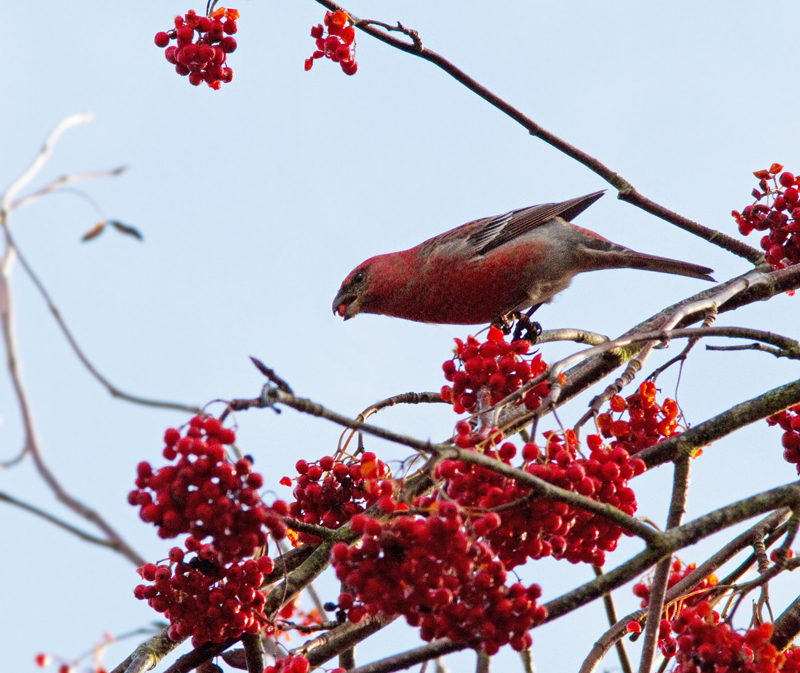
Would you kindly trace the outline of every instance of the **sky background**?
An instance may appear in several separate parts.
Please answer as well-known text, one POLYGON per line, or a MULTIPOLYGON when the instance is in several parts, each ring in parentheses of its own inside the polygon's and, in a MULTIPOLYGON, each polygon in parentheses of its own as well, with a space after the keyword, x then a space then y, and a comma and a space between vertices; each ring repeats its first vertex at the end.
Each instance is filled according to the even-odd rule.
MULTIPOLYGON (((358 75, 347 78, 334 63, 319 62, 306 74, 302 64, 315 48, 308 32, 325 11, 311 0, 241 2, 237 51, 228 58, 236 79, 220 91, 194 87, 175 74, 152 38, 191 6, 150 0, 129 4, 79 1, 5 3, 6 66, 0 71, 0 188, 5 189, 27 166, 54 125, 73 112, 93 112, 95 121, 68 131, 31 189, 65 174, 129 166, 122 176, 77 185, 110 217, 138 227, 144 243, 108 231, 90 244, 79 239, 99 218, 92 206, 73 192, 54 194, 12 215, 14 236, 90 359, 115 385, 133 394, 194 404, 259 394, 263 379, 247 358, 256 355, 291 384, 296 393, 353 417, 375 401, 406 391, 439 390, 453 340, 476 330, 363 316, 344 324, 331 314, 331 301, 350 268, 374 254, 403 249, 464 222, 536 203, 562 200, 608 187, 594 174, 544 144, 429 64, 360 35, 357 47, 358 75)), ((428 48, 440 53, 546 128, 607 164, 653 200, 708 226, 736 234, 730 211, 749 204, 754 171, 777 161, 800 172, 796 35, 800 3, 787 2, 571 2, 435 3, 419 0, 348 5, 355 15, 415 27, 428 48)), ((77 361, 30 281, 17 265, 13 285, 20 354, 46 461, 70 493, 103 512, 141 555, 155 561, 170 549, 125 501, 139 460, 159 460, 163 430, 187 421, 184 413, 148 409, 111 398, 77 361)), ((38 651, 74 657, 103 637, 140 628, 158 615, 131 596, 138 579, 130 563, 6 504, 1 509, 0 641, 6 671, 32 672, 38 651)), ((667 305, 705 288, 699 281, 631 270, 580 276, 570 289, 536 315, 545 328, 576 327, 615 336, 667 305)), ((761 423, 713 446, 694 464, 688 518, 796 478, 795 470, 781 460, 780 432, 761 423)), ((693 424, 798 376, 798 365, 763 354, 705 353, 698 346, 684 371, 677 399, 693 424)), ((719 281, 746 272, 748 263, 621 202, 610 192, 579 218, 579 224, 635 249, 709 265, 719 281)), ((301 458, 312 460, 333 452, 340 430, 318 419, 266 410, 238 414, 239 443, 280 498, 291 494, 277 482, 301 458)), ((534 660, 539 672, 575 670, 606 625, 599 604, 534 631, 534 660)), ((783 296, 720 317, 718 324, 748 326, 798 337, 800 299, 783 296)), ((457 419, 446 406, 388 409, 373 420, 422 439, 447 437, 457 419)), ((59 506, 28 462, 0 472, 0 489, 86 527, 59 506)), ((541 583, 546 601, 591 578, 591 569, 543 560, 524 569, 523 578, 541 583)), ((16 456, 23 442, 18 409, 8 378, 0 380, 0 461, 16 456)), ((643 515, 663 524, 671 472, 665 467, 634 482, 643 515)), ((399 623, 357 650, 360 664, 419 643, 414 632, 399 623)), ((681 553, 686 562, 701 561, 723 543, 721 537, 681 553)), ((110 670, 136 646, 136 640, 115 645, 104 659, 110 670)), ((776 615, 795 595, 775 583, 771 596, 776 615)), ((548 362, 577 349, 562 343, 541 348, 548 362)), ((400 449, 368 440, 386 461, 406 457, 400 449)), ((638 605, 627 587, 618 592, 620 615, 638 605)), ((474 654, 449 657, 453 671, 471 670, 474 654)), ((520 670, 513 652, 500 653, 497 670, 520 670)), ((577 403, 561 412, 565 424, 575 423, 586 408, 577 403)), ((665 395, 675 396, 675 370, 658 380, 665 395)), ((648 372, 679 351, 677 343, 648 362, 648 372)), ((627 540, 610 560, 619 562, 640 548, 627 540)), ((326 600, 338 593, 334 583, 320 583, 326 600)), ((612 654, 602 666, 617 668, 612 654)))

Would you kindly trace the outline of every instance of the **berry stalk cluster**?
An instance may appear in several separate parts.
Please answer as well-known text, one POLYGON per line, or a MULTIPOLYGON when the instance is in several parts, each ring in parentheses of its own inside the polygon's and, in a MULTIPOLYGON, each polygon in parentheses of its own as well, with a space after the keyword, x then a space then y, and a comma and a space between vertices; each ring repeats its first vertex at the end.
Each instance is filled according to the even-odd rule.
POLYGON ((278 500, 270 507, 262 502, 257 490, 263 486, 263 477, 252 470, 251 460, 246 457, 231 464, 225 448, 236 440, 234 431, 223 427, 216 418, 196 416, 190 420, 184 436, 176 429, 168 429, 165 434, 164 458, 173 463, 156 470, 147 462, 139 463, 137 470, 136 489, 128 495, 129 503, 138 507, 141 520, 157 525, 160 538, 189 534, 183 548, 173 547, 165 564, 149 563, 139 569, 141 577, 152 585, 137 585, 133 593, 170 620, 169 636, 176 640, 191 637, 195 645, 258 632, 266 622, 261 612, 267 598, 259 589, 266 574, 273 570, 273 562, 269 557, 249 558, 266 545, 268 532, 275 540, 284 538, 287 529, 283 519, 288 512, 287 504, 278 500))
POLYGON ((153 40, 158 47, 165 48, 165 59, 174 66, 177 73, 182 76, 187 76, 191 85, 198 86, 204 82, 214 90, 220 90, 222 83, 232 82, 234 72, 227 65, 227 56, 237 49, 237 40, 231 36, 238 31, 237 21, 240 13, 234 9, 217 8, 208 16, 200 16, 193 10, 189 10, 185 16, 176 16, 174 20, 174 29, 158 32, 153 40), (171 41, 176 41, 176 45, 168 46, 171 41))
POLYGON ((312 67, 316 59, 326 58, 335 63, 339 63, 342 70, 346 75, 354 75, 358 69, 358 64, 355 59, 355 30, 351 23, 349 15, 345 11, 338 10, 333 12, 326 12, 324 19, 324 24, 319 24, 311 28, 311 37, 315 39, 316 48, 311 57, 305 60, 304 69, 308 72, 312 67))
POLYGON ((349 547, 344 543, 337 543, 332 550, 332 560, 337 577, 354 592, 340 595, 337 606, 347 613, 350 622, 359 622, 365 614, 404 615, 409 625, 420 627, 420 636, 427 641, 446 636, 456 642, 479 642, 482 649, 491 656, 507 643, 519 651, 530 647, 531 639, 528 630, 546 618, 546 609, 536 603, 542 592, 538 585, 524 586, 518 582, 506 587, 507 570, 489 545, 478 540, 463 510, 455 503, 440 501, 431 507, 429 516, 402 516, 387 524, 363 515, 357 515, 351 522, 352 529, 363 535, 359 546, 349 547))
MULTIPOLYGON (((491 530, 486 532, 486 541, 510 569, 534 559, 550 556, 575 563, 584 562, 599 566, 605 563, 605 553, 614 550, 622 533, 620 528, 606 519, 570 505, 545 498, 530 498, 533 489, 490 469, 453 460, 444 460, 437 468, 435 475, 445 480, 443 489, 449 498, 470 511, 487 513, 472 524, 480 531, 484 525, 491 525, 491 530), (482 523, 486 516, 495 523, 482 523)), ((625 449, 606 447, 598 435, 587 436, 586 443, 591 452, 588 459, 577 455, 578 444, 572 431, 567 431, 563 439, 555 433, 546 433, 547 447, 543 452, 534 442, 523 446, 520 469, 551 484, 612 506, 632 516, 637 508, 635 493, 628 485, 628 480, 646 470, 643 461, 631 457, 625 449)), ((509 466, 518 449, 507 441, 496 450, 490 449, 486 453, 509 466)))
POLYGON ((761 239, 760 244, 766 255, 766 261, 777 270, 800 262, 800 177, 783 170, 783 166, 775 163, 768 169, 756 171, 754 175, 759 179, 759 187, 751 192, 756 202, 745 207, 741 212, 734 210, 732 214, 742 235, 746 236, 755 231, 767 232, 761 239))
MULTIPOLYGON (((338 528, 379 500, 384 511, 393 511, 397 505, 392 498, 396 482, 385 478, 388 474, 388 467, 371 452, 366 452, 350 464, 326 456, 312 463, 300 459, 295 465, 298 475, 293 493, 295 500, 289 506, 289 515, 308 524, 320 525, 333 530, 338 528)), ((315 543, 321 541, 316 536, 301 531, 298 535, 299 542, 315 543)), ((280 483, 288 487, 293 481, 288 477, 283 477, 280 483)))
POLYGON ((656 400, 657 389, 653 381, 644 381, 635 393, 626 398, 616 395, 609 401, 610 411, 599 414, 596 420, 597 426, 603 438, 613 438, 610 444, 610 448, 622 448, 630 454, 635 454, 671 436, 678 434, 678 419, 680 415, 679 407, 674 400, 667 398, 660 405, 656 400), (615 420, 614 413, 620 414, 615 420))
MULTIPOLYGON (((547 365, 538 353, 528 361, 521 357, 528 353, 531 346, 528 341, 522 340, 507 342, 501 330, 490 326, 485 343, 470 335, 466 342, 456 338, 455 357, 444 362, 442 367, 446 380, 453 383, 443 387, 440 392, 442 400, 453 403, 453 409, 457 414, 472 413, 478 408, 479 396, 482 390, 488 391, 488 402, 493 405, 517 390, 525 383, 546 371, 547 365)), ((525 394, 522 401, 528 409, 535 410, 540 406, 542 398, 549 394, 549 384, 544 381, 525 394)))

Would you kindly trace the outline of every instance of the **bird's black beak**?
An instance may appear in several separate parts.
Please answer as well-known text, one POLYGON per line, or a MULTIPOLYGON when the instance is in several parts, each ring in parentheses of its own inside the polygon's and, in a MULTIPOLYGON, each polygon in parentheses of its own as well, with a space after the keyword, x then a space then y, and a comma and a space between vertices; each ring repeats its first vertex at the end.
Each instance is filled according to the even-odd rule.
POLYGON ((340 290, 333 302, 332 307, 333 313, 342 317, 345 321, 354 317, 360 310, 358 295, 351 292, 340 290))

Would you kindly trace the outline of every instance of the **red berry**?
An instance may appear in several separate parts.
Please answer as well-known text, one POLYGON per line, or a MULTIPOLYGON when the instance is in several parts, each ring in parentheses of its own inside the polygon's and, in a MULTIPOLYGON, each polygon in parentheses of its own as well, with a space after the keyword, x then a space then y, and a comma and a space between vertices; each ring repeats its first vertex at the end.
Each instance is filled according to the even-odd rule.
POLYGON ((350 76, 356 74, 357 70, 358 70, 358 66, 357 62, 353 61, 348 63, 343 61, 341 66, 343 73, 350 76))

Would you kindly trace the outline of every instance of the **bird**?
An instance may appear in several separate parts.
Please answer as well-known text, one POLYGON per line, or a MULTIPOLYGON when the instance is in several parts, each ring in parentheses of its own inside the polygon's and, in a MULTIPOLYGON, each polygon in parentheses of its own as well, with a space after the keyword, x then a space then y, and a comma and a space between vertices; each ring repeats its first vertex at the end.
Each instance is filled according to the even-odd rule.
POLYGON ((424 323, 473 325, 501 322, 517 312, 530 308, 530 313, 568 287, 577 273, 608 269, 631 268, 691 277, 713 282, 712 268, 638 252, 612 242, 593 232, 570 222, 603 195, 604 190, 558 203, 547 203, 511 211, 502 215, 475 220, 429 239, 408 250, 374 256, 361 263, 346 276, 333 302, 333 312, 348 321, 359 313, 380 314, 424 323))

